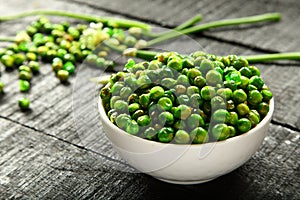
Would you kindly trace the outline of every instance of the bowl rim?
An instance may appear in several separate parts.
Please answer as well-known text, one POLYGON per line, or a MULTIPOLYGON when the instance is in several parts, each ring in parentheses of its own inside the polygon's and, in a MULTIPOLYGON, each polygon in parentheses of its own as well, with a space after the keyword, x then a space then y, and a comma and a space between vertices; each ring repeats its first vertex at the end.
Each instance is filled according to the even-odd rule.
MULTIPOLYGON (((187 144, 165 143, 149 140, 139 137, 135 135, 132 135, 121 129, 111 122, 108 117, 103 106, 101 98, 99 94, 98 101, 98 109, 100 116, 101 120, 103 120, 108 124, 115 130, 120 134, 125 135, 125 137, 130 137, 135 139, 141 142, 162 146, 171 145, 183 147, 189 146, 189 148, 196 148, 200 146, 209 145, 218 145, 222 144, 235 142, 249 135, 254 133, 265 125, 271 118, 273 114, 274 110, 274 97, 271 98, 269 102, 269 110, 267 114, 259 124, 253 128, 246 132, 237 136, 231 137, 227 139, 220 141, 210 142, 199 144, 195 144, 191 143, 187 144)), ((110 133, 105 133, 108 134, 110 133)))

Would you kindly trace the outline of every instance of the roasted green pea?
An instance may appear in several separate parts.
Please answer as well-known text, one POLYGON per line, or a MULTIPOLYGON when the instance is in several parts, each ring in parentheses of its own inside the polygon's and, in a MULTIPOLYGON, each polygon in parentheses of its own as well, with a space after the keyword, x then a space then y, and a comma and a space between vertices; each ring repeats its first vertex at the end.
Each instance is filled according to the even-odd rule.
MULTIPOLYGON (((68 50, 62 49, 61 48, 57 50, 57 57, 61 58, 62 60, 68 52, 66 51, 68 50)), ((94 55, 93 53, 92 55, 94 55)), ((88 62, 88 59, 87 60, 88 62)))
POLYGON ((218 71, 214 70, 211 70, 207 72, 206 77, 206 81, 208 85, 215 86, 218 84, 221 84, 223 82, 222 77, 222 76, 218 71))
POLYGON ((215 88, 211 86, 206 86, 202 88, 200 93, 202 98, 205 100, 211 100, 211 98, 213 98, 216 94, 215 88))
POLYGON ((31 73, 31 68, 29 66, 25 65, 20 65, 22 66, 19 66, 18 70, 20 71, 18 72, 25 71, 29 73, 31 73))
POLYGON ((257 67, 253 66, 249 66, 249 68, 252 74, 252 76, 260 76, 260 74, 261 74, 259 69, 257 67))
POLYGON ((163 80, 162 78, 161 85, 165 87, 166 88, 170 88, 168 89, 173 88, 174 88, 177 82, 175 79, 171 78, 164 78, 163 80))
POLYGON ((201 94, 192 94, 190 97, 189 101, 189 105, 193 107, 194 108, 198 108, 202 106, 203 104, 203 100, 200 95, 201 94))
POLYGON ((177 80, 177 84, 184 85, 185 86, 189 86, 190 85, 189 80, 187 76, 183 74, 182 74, 178 76, 177 80))
POLYGON ((200 127, 204 126, 205 123, 203 118, 198 114, 191 114, 189 118, 187 120, 187 124, 190 129, 193 129, 199 126, 202 126, 200 127))
POLYGON ((53 59, 52 63, 52 67, 53 71, 57 72, 57 71, 62 69, 63 65, 63 63, 62 59, 61 59, 57 57, 53 59))
POLYGON ((33 73, 38 73, 40 69, 40 64, 38 62, 34 61, 30 61, 28 64, 28 68, 29 66, 31 70, 33 73))
POLYGON ((201 127, 196 127, 196 128, 192 130, 190 134, 190 138, 192 139, 192 143, 197 144, 201 144, 207 142, 208 142, 209 138, 208 132, 203 128, 201 127))
POLYGON ((149 64, 148 69, 151 70, 155 70, 160 68, 160 62, 156 60, 152 60, 149 64))
POLYGON ((21 92, 25 92, 29 91, 30 87, 30 82, 26 80, 20 80, 19 83, 19 87, 21 92))
POLYGON ((165 92, 163 88, 159 86, 154 86, 156 87, 151 88, 150 93, 150 98, 154 100, 156 100, 160 98, 164 95, 164 91, 165 92))
POLYGON ((261 102, 262 102, 263 97, 261 93, 257 90, 251 90, 248 95, 248 102, 252 105, 256 105, 260 103, 261 102))
POLYGON ((237 112, 239 115, 240 116, 244 116, 248 114, 250 110, 247 104, 243 103, 239 103, 241 104, 238 104, 236 108, 237 112))
POLYGON ((157 138, 157 132, 158 134, 157 130, 156 130, 152 127, 148 127, 143 133, 143 138, 145 138, 151 140, 156 140, 157 138))
POLYGON ((248 78, 251 78, 252 76, 252 71, 248 68, 250 67, 242 67, 239 71, 241 74, 242 75, 248 78))
POLYGON ((201 76, 203 74, 200 72, 201 71, 195 68, 190 68, 192 69, 189 69, 187 73, 187 78, 188 76, 189 80, 194 80, 197 76, 201 76))
POLYGON ((255 86, 251 84, 248 84, 247 89, 248 91, 257 90, 259 89, 255 86))
POLYGON ((58 70, 56 76, 57 74, 57 76, 61 82, 66 82, 68 80, 69 76, 69 72, 65 70, 61 69, 62 70, 58 70))
POLYGON ((163 97, 158 100, 158 105, 159 105, 161 109, 168 111, 171 110, 171 109, 173 105, 172 100, 167 97, 163 97))
POLYGON ((126 128, 126 132, 130 134, 134 135, 138 134, 139 130, 139 126, 137 122, 133 120, 132 120, 128 122, 126 128))
POLYGON ((263 101, 268 103, 272 98, 273 96, 272 92, 269 90, 262 90, 261 93, 263 97, 263 101))
POLYGON ((177 130, 182 130, 186 129, 187 126, 185 121, 181 120, 176 120, 178 121, 174 122, 173 127, 177 130))
POLYGON ((117 100, 121 100, 121 97, 119 96, 112 96, 110 99, 110 107, 113 108, 115 103, 117 100))
POLYGON ((129 87, 123 87, 120 91, 120 96, 124 99, 128 99, 128 98, 132 93, 132 89, 129 87))
POLYGON ((202 74, 205 75, 206 75, 206 73, 210 70, 214 69, 214 64, 212 63, 213 62, 207 59, 205 59, 201 62, 200 67, 201 68, 199 68, 202 74))
POLYGON ((118 115, 115 120, 118 127, 122 129, 126 129, 127 125, 128 124, 130 120, 130 116, 127 114, 123 113, 123 114, 118 115))
POLYGON ((264 82, 261 77, 260 77, 256 75, 254 77, 253 75, 250 79, 249 84, 251 84, 257 87, 259 90, 263 87, 264 83, 264 82))
POLYGON ((23 97, 18 100, 18 104, 21 110, 24 111, 29 109, 30 104, 30 100, 28 98, 24 97, 23 97))
POLYGON ((195 86, 189 86, 187 89, 187 94, 190 98, 193 94, 199 94, 200 92, 199 88, 195 86))
POLYGON ((128 106, 127 102, 126 102, 123 100, 118 100, 114 103, 113 108, 119 113, 124 113, 128 112, 128 106))
POLYGON ((260 115, 256 113, 251 110, 247 116, 247 117, 250 121, 251 122, 251 126, 254 127, 260 122, 260 115))
POLYGON ((151 120, 149 116, 148 115, 144 115, 142 116, 141 116, 137 118, 137 122, 139 126, 146 126, 150 124, 151 122, 151 120))
POLYGON ((237 83, 236 85, 235 81, 231 80, 229 81, 224 81, 224 86, 225 88, 229 88, 233 91, 235 91, 237 88, 237 83))
POLYGON ((187 95, 183 94, 179 96, 176 101, 176 102, 179 106, 180 104, 189 105, 189 97, 187 95))
POLYGON ((151 79, 146 75, 143 75, 139 77, 136 83, 137 83, 138 86, 143 88, 144 87, 148 87, 148 85, 152 83, 151 79))
POLYGON ((221 141, 227 139, 230 135, 230 130, 228 126, 224 123, 219 124, 215 125, 212 129, 212 134, 214 138, 215 139, 219 141, 221 141))
POLYGON ((238 130, 242 133, 248 132, 251 128, 251 123, 249 119, 245 118, 242 118, 238 120, 237 126, 238 130))
POLYGON ((68 53, 64 55, 63 60, 66 62, 70 62, 75 63, 76 61, 75 56, 72 54, 68 53))
POLYGON ((230 134, 229 132, 229 137, 233 137, 236 136, 236 131, 235 127, 231 126, 228 126, 229 130, 230 134))
POLYGON ((239 88, 246 89, 247 89, 247 88, 249 84, 249 78, 245 77, 246 76, 241 76, 241 82, 239 86, 239 88))
POLYGON ((171 89, 166 91, 165 90, 164 97, 165 97, 169 98, 173 103, 175 100, 175 94, 174 96, 175 89, 171 89))
POLYGON ((225 102, 223 98, 219 96, 216 96, 212 98, 211 101, 211 106, 213 110, 224 108, 223 109, 227 108, 226 107, 226 106, 225 102))
POLYGON ((67 71, 70 73, 68 74, 73 74, 75 70, 75 65, 71 62, 70 61, 66 62, 63 66, 62 69, 67 71))
POLYGON ((187 93, 186 92, 187 88, 183 85, 176 85, 175 87, 175 91, 178 96, 181 94, 187 93))
POLYGON ((183 57, 182 64, 184 68, 192 68, 194 65, 194 59, 191 57, 185 57, 184 59, 183 57))
POLYGON ((206 79, 202 76, 198 76, 196 77, 195 77, 194 81, 194 85, 198 87, 199 88, 201 88, 205 86, 206 84, 206 79))
POLYGON ((166 143, 171 142, 174 136, 174 130, 170 127, 163 127, 158 133, 158 140, 161 142, 166 143))
POLYGON ((230 114, 227 110, 223 109, 220 109, 216 110, 212 115, 212 119, 211 119, 215 124, 215 122, 220 123, 226 123, 230 121, 230 114))
POLYGON ((130 95, 127 100, 128 102, 128 103, 132 104, 130 103, 139 103, 139 96, 135 93, 134 93, 130 95))
POLYGON ((217 94, 223 98, 224 99, 228 101, 229 100, 232 98, 232 90, 229 88, 221 88, 217 90, 217 94))
POLYGON ((263 102, 259 104, 257 110, 261 116, 266 116, 269 111, 269 104, 265 102, 263 102))
POLYGON ((144 108, 147 108, 150 102, 150 94, 142 94, 139 99, 139 101, 140 105, 144 108))
POLYGON ((12 69, 14 66, 14 59, 12 55, 4 55, 1 57, 1 61, 3 65, 4 65, 6 69, 12 69))
POLYGON ((24 80, 30 81, 32 77, 31 73, 26 71, 20 71, 19 74, 19 79, 24 80))
POLYGON ((178 130, 175 134, 174 139, 175 143, 180 144, 188 144, 190 141, 190 136, 186 131, 182 130, 178 130))
POLYGON ((111 88, 111 93, 115 96, 119 96, 121 90, 124 86, 124 83, 122 82, 116 82, 111 88))
POLYGON ((128 108, 128 109, 130 113, 134 113, 136 111, 140 109, 140 105, 137 103, 133 103, 129 105, 128 108))
POLYGON ((160 115, 159 113, 158 119, 160 124, 165 125, 173 125, 174 123, 174 118, 173 114, 167 111, 162 112, 160 115))
POLYGON ((182 68, 182 62, 181 61, 176 59, 173 59, 167 63, 167 66, 177 71, 180 71, 182 68))
POLYGON ((15 53, 17 54, 13 54, 14 62, 15 65, 17 66, 23 64, 23 63, 26 59, 26 56, 24 54, 20 53, 15 53))
POLYGON ((228 100, 226 104, 227 111, 228 109, 230 111, 235 109, 235 104, 233 100, 228 100))
POLYGON ((239 117, 238 119, 238 114, 236 112, 232 111, 233 112, 229 112, 230 116, 230 118, 228 122, 227 123, 233 126, 235 126, 237 124, 239 117))
POLYGON ((185 120, 192 114, 192 110, 189 106, 185 105, 179 105, 179 106, 175 108, 174 115, 176 118, 185 120))
POLYGON ((239 89, 238 89, 234 91, 233 94, 233 98, 234 102, 238 104, 239 103, 241 103, 247 100, 247 94, 243 91, 245 90, 239 89))

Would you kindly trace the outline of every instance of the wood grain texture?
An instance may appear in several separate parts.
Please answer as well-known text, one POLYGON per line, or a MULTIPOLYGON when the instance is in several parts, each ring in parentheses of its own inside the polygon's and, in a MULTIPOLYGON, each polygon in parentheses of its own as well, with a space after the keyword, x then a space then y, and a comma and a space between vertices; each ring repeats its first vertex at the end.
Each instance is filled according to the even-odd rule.
MULTIPOLYGON (((88 81, 88 78, 101 75, 99 71, 84 65, 78 66, 75 76, 71 78, 69 85, 60 84, 53 74, 49 65, 43 64, 41 74, 33 78, 33 86, 28 96, 32 99, 31 112, 19 112, 16 102, 21 95, 18 91, 17 72, 5 73, 1 78, 7 83, 6 94, 0 97, 0 199, 165 199, 173 195, 179 198, 195 195, 203 198, 230 197, 234 199, 299 199, 300 176, 299 172, 300 148, 300 115, 297 108, 300 107, 299 62, 279 62, 272 64, 259 64, 264 79, 275 95, 275 111, 272 124, 261 148, 246 164, 234 171, 211 182, 199 185, 181 186, 164 183, 144 174, 132 173, 133 169, 126 164, 112 148, 102 130, 97 109, 98 86, 88 81)), ((5 15, 38 8, 57 9, 96 15, 138 18, 168 27, 177 25, 200 11, 206 17, 204 21, 215 19, 237 17, 268 11, 281 11, 291 23, 286 25, 290 31, 282 30, 282 24, 271 24, 265 27, 255 27, 255 29, 221 30, 179 39, 158 47, 163 49, 189 52, 199 48, 218 55, 235 54, 256 54, 265 50, 276 51, 294 51, 298 42, 286 43, 290 40, 297 41, 296 31, 292 31, 290 24, 297 25, 297 20, 291 20, 290 16, 295 15, 296 5, 288 12, 284 10, 293 0, 271 4, 267 1, 252 1, 241 8, 237 0, 226 4, 222 1, 164 1, 160 0, 150 1, 113 1, 101 0, 96 2, 87 0, 84 4, 77 1, 49 0, 48 5, 36 0, 26 1, 21 7, 18 0, 2 2, 0 9, 1 15, 5 15), (260 33, 272 41, 273 45, 263 43, 260 33), (282 40, 278 39, 283 33, 288 37, 282 40), (263 49, 251 49, 254 44, 263 49), (279 50, 281 44, 285 44, 283 48, 279 50)), ((34 17, 8 22, 0 23, 1 34, 14 35, 16 31, 24 29, 34 17)), ((50 17, 54 21, 59 21, 63 18, 50 17)), ((121 57, 115 57, 119 61, 126 61, 121 57)), ((71 20, 74 24, 79 21, 71 20)))

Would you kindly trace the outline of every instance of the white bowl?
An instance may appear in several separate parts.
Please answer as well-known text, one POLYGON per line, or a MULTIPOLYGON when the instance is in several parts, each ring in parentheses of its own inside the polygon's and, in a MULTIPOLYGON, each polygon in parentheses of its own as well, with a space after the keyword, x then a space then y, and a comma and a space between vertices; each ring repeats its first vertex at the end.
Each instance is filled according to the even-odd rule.
POLYGON ((258 150, 266 135, 268 128, 274 109, 274 99, 270 100, 270 109, 267 115, 257 126, 246 133, 221 141, 202 144, 189 144, 185 145, 177 144, 168 144, 147 140, 127 133, 116 126, 111 122, 107 116, 102 104, 101 98, 99 98, 98 106, 103 127, 106 135, 109 139, 113 146, 122 158, 129 164, 136 169, 163 181, 178 184, 195 184, 209 181, 232 171, 242 165, 258 150))

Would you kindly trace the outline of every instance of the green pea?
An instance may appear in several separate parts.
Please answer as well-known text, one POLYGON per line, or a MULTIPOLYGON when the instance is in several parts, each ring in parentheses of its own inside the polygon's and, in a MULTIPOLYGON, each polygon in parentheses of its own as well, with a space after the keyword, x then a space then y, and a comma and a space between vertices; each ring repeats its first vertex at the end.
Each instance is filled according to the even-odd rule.
POLYGON ((130 121, 130 116, 127 114, 123 113, 123 114, 118 115, 115 120, 116 123, 118 127, 124 130, 124 128, 125 130, 127 126, 130 121))
POLYGON ((152 127, 148 127, 143 133, 143 137, 149 140, 156 140, 157 138, 157 134, 158 134, 157 130, 156 130, 152 127))
POLYGON ((232 98, 232 90, 229 88, 221 88, 217 90, 217 94, 223 98, 224 99, 228 101, 229 100, 232 98))
POLYGON ((136 120, 141 116, 145 115, 145 112, 143 110, 139 109, 140 110, 136 110, 132 115, 132 117, 135 121, 136 120))
POLYGON ((164 86, 166 88, 174 88, 177 82, 175 79, 171 78, 164 78, 163 80, 162 78, 161 85, 164 86))
POLYGON ((160 68, 160 62, 156 60, 152 60, 149 64, 148 69, 151 70, 155 70, 160 68))
POLYGON ((263 98, 262 94, 257 90, 251 90, 248 95, 248 102, 252 105, 256 105, 260 103, 261 101, 262 103, 263 98))
POLYGON ((26 80, 20 80, 19 83, 19 87, 21 92, 25 92, 29 91, 30 87, 30 82, 26 80))
POLYGON ((245 77, 246 76, 241 76, 241 84, 240 82, 239 88, 246 89, 247 89, 247 88, 249 84, 249 80, 250 82, 249 78, 245 77))
POLYGON ((151 80, 147 75, 143 75, 139 77, 137 81, 137 84, 138 86, 144 88, 142 87, 146 87, 153 82, 151 80))
POLYGON ((139 126, 137 122, 133 120, 132 120, 127 123, 126 132, 130 134, 134 135, 138 134, 139 130, 139 126))
POLYGON ((194 59, 191 57, 185 57, 182 61, 182 66, 185 68, 192 68, 194 65, 194 59))
POLYGON ((211 106, 213 110, 224 108, 225 110, 226 106, 225 102, 223 98, 219 96, 216 96, 212 98, 211 101, 211 106))
POLYGON ((174 130, 170 127, 163 127, 158 133, 158 140, 161 142, 166 143, 171 142, 174 136, 174 130))
POLYGON ((232 111, 233 112, 229 112, 230 116, 230 118, 228 122, 227 123, 233 126, 235 126, 237 124, 238 120, 238 114, 236 112, 232 111))
POLYGON ((204 126, 205 122, 203 118, 198 114, 191 114, 187 120, 187 124, 190 129, 195 129, 195 128, 200 126, 204 126))
POLYGON ((260 76, 260 74, 261 74, 259 69, 257 67, 253 66, 249 66, 249 68, 251 72, 252 76, 260 76))
POLYGON ((1 61, 3 65, 4 65, 6 69, 12 69, 14 66, 14 59, 12 55, 4 55, 1 57, 1 61))
POLYGON ((132 47, 136 44, 137 40, 135 37, 131 36, 126 36, 124 42, 124 44, 130 47, 132 47))
POLYGON ((259 90, 263 87, 264 83, 264 82, 261 77, 260 77, 256 75, 254 77, 253 75, 250 79, 249 84, 251 84, 257 87, 259 90))
POLYGON ((20 71, 19 74, 19 79, 24 80, 30 81, 32 77, 31 73, 26 71, 20 71))
POLYGON ((202 74, 205 75, 206 75, 207 72, 213 69, 214 69, 214 64, 212 63, 213 62, 207 59, 205 59, 201 62, 200 67, 201 68, 199 68, 202 74))
POLYGON ((196 77, 195 77, 194 81, 194 85, 198 87, 199 88, 201 88, 205 86, 206 84, 206 79, 202 76, 198 76, 196 77))
POLYGON ((129 105, 128 108, 128 109, 130 113, 134 113, 136 111, 140 109, 140 105, 137 103, 133 103, 129 105))
POLYGON ((192 69, 189 69, 187 73, 187 78, 188 76, 189 80, 194 80, 197 76, 201 76, 202 75, 201 71, 195 68, 190 68, 192 69))
POLYGON ((208 85, 215 86, 218 84, 221 84, 223 81, 222 76, 218 71, 214 70, 211 70, 207 72, 206 77, 206 81, 208 85))
POLYGON ((242 118, 238 120, 237 126, 238 130, 242 133, 248 132, 251 128, 251 123, 249 119, 245 118, 242 118))
POLYGON ((244 116, 248 114, 250 110, 247 104, 243 103, 239 103, 241 104, 238 104, 236 108, 237 112, 240 116, 244 116))
POLYGON ((62 69, 67 71, 70 73, 68 74, 73 74, 75 70, 75 65, 71 62, 70 61, 66 62, 63 66, 62 69))
POLYGON ((173 125, 173 127, 177 130, 181 129, 182 130, 186 129, 187 126, 185 121, 181 120, 177 120, 173 125))
POLYGON ((173 59, 167 63, 167 66, 177 71, 180 71, 182 68, 182 62, 181 61, 176 59, 173 59))
POLYGON ((116 82, 111 88, 111 93, 115 96, 119 96, 121 90, 124 86, 124 83, 122 82, 116 82))
POLYGON ((247 99, 247 94, 243 91, 245 90, 239 89, 238 89, 234 91, 233 94, 233 98, 234 102, 238 104, 238 103, 242 103, 246 101, 247 99))
POLYGON ((119 113, 124 113, 128 112, 128 106, 127 102, 126 102, 123 100, 118 100, 114 103, 113 108, 119 113))
POLYGON ((0 79, 0 94, 4 92, 4 89, 5 85, 0 79))
POLYGON ((180 144, 188 144, 190 141, 190 136, 186 131, 182 130, 178 130, 175 134, 174 139, 175 143, 180 144))
POLYGON ((38 73, 40 69, 40 64, 38 62, 34 61, 30 61, 28 64, 28 65, 33 73, 38 73))
POLYGON ((229 137, 232 137, 236 136, 236 131, 235 127, 231 126, 228 126, 229 130, 229 137))
POLYGON ((185 105, 179 105, 179 106, 175 108, 174 115, 176 118, 185 120, 192 114, 192 110, 189 106, 185 105))
POLYGON ((25 55, 21 53, 17 53, 13 55, 14 60, 14 64, 17 66, 22 64, 26 59, 25 55))
POLYGON ((25 65, 20 65, 22 66, 19 66, 18 70, 20 71, 18 72, 25 71, 29 73, 31 73, 31 68, 30 67, 25 65))
POLYGON ((224 81, 224 86, 225 88, 229 88, 233 91, 235 91, 237 88, 237 83, 236 85, 235 81, 231 80, 227 81, 224 81))
POLYGON ((124 99, 128 99, 128 98, 132 93, 132 89, 129 87, 123 87, 120 91, 120 96, 124 99))
POLYGON ((242 75, 248 78, 251 78, 252 76, 252 71, 248 68, 250 67, 242 67, 239 71, 241 74, 242 75))
POLYGON ((227 139, 230 135, 230 130, 228 126, 226 124, 222 123, 220 124, 216 124, 218 125, 213 126, 212 130, 212 134, 214 138, 215 139, 219 141, 221 141, 227 139))
POLYGON ((230 65, 230 59, 227 57, 223 56, 221 59, 221 61, 224 65, 226 67, 230 65))
POLYGON ((56 76, 57 74, 57 76, 61 82, 66 82, 68 80, 69 76, 69 72, 65 70, 61 69, 62 70, 58 70, 56 76))
POLYGON ((162 112, 160 115, 159 113, 158 119, 161 125, 162 124, 169 125, 173 125, 174 123, 174 118, 173 114, 167 111, 162 112))
POLYGON ((201 97, 205 100, 211 100, 211 98, 213 98, 216 94, 215 88, 211 86, 204 86, 201 90, 200 95, 201 93, 201 97))
POLYGON ((181 95, 177 98, 176 103, 180 105, 181 104, 188 105, 189 103, 189 97, 187 95, 183 94, 181 95))
MULTIPOLYGON (((62 49, 61 48, 57 50, 57 57, 58 57, 62 59, 64 59, 65 55, 69 52, 66 51, 68 50, 62 49)), ((95 54, 91 54, 91 56, 93 55, 95 54)), ((88 61, 89 61, 88 57, 87 60, 88 61)))
POLYGON ((222 123, 226 123, 230 121, 230 114, 227 110, 223 109, 219 109, 215 111, 212 115, 212 120, 213 122, 222 123))
POLYGON ((135 93, 134 93, 130 95, 127 100, 128 102, 128 103, 132 104, 130 103, 139 103, 139 96, 135 93))
POLYGON ((142 116, 141 116, 137 118, 137 122, 139 126, 146 126, 150 124, 151 122, 151 120, 149 116, 148 115, 144 115, 142 116))
MULTIPOLYGON (((225 65, 220 61, 216 61, 218 60, 214 61, 213 62, 213 63, 215 67, 214 66, 215 70, 217 68, 220 68, 223 72, 223 70, 225 67, 225 65)), ((221 72, 221 74, 222 74, 222 73, 221 72)))
POLYGON ((196 127, 196 128, 192 130, 190 134, 190 138, 192 139, 192 143, 196 144, 200 144, 208 142, 209 138, 208 132, 203 128, 201 127, 196 127))
POLYGON ((160 98, 164 95, 164 91, 165 92, 163 88, 159 86, 154 86, 156 87, 151 88, 150 93, 150 98, 154 100, 156 100, 160 98))
MULTIPOLYGON (((115 103, 117 100, 121 100, 121 97, 119 96, 112 96, 110 99, 110 107, 113 108, 115 103)), ((102 96, 101 95, 101 97, 102 97, 102 96)))
POLYGON ((255 86, 251 84, 248 84, 247 89, 248 91, 257 90, 259 89, 255 86))
POLYGON ((158 100, 158 105, 159 105, 161 109, 168 111, 171 110, 171 109, 173 105, 173 104, 170 98, 166 97, 163 97, 158 100))
POLYGON ((99 94, 103 101, 107 102, 107 104, 110 100, 111 96, 110 88, 108 87, 104 87, 100 90, 100 94, 99 94))
POLYGON ((272 99, 273 95, 271 91, 269 90, 262 90, 261 93, 263 97, 263 101, 267 103, 272 99))
POLYGON ((250 121, 251 122, 251 126, 254 127, 260 122, 260 115, 256 113, 251 110, 247 116, 247 117, 250 121))
POLYGON ((269 111, 269 104, 265 102, 263 102, 259 104, 257 110, 261 116, 266 116, 269 111))
POLYGON ((142 94, 139 98, 139 102, 140 104, 143 108, 147 108, 150 102, 150 94, 142 94))
POLYGON ((178 96, 181 94, 185 94, 187 89, 184 85, 176 85, 175 87, 175 91, 178 96))
POLYGON ((72 54, 68 53, 64 55, 63 60, 66 62, 71 61, 69 62, 75 63, 76 61, 75 56, 72 54))
POLYGON ((177 84, 184 85, 185 86, 189 86, 190 85, 189 80, 187 76, 183 74, 182 74, 178 76, 177 80, 177 84))
POLYGON ((200 95, 201 94, 193 94, 190 96, 189 103, 193 108, 198 108, 202 106, 203 104, 203 100, 200 95))
POLYGON ((23 111, 25 111, 29 109, 30 104, 30 100, 28 99, 29 98, 23 97, 19 99, 18 102, 19 108, 23 111))
POLYGON ((195 86, 189 86, 187 89, 187 94, 190 98, 193 94, 199 94, 200 92, 199 88, 195 86))

